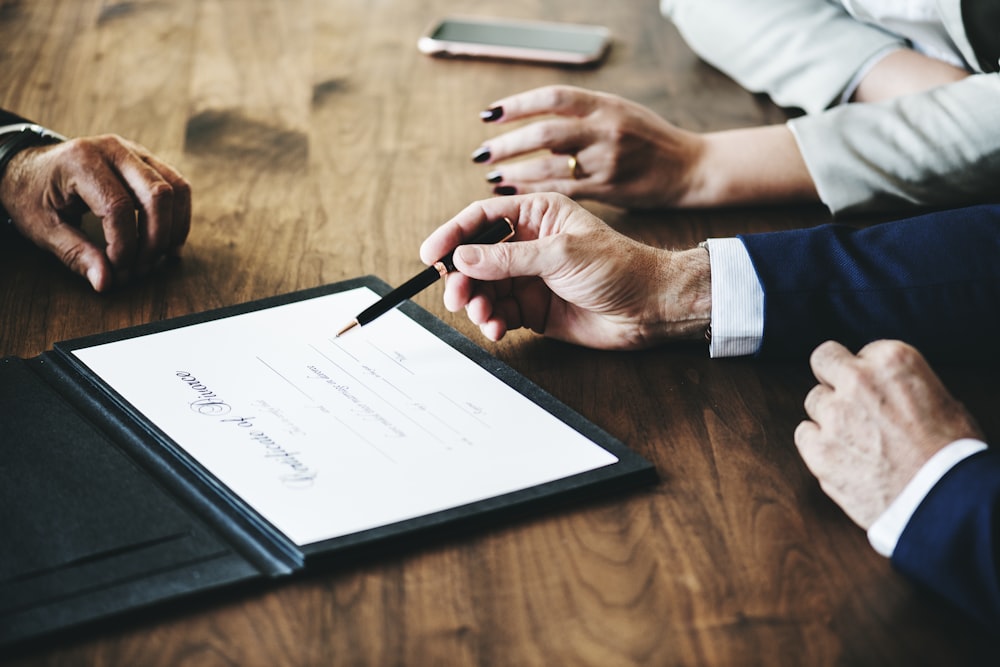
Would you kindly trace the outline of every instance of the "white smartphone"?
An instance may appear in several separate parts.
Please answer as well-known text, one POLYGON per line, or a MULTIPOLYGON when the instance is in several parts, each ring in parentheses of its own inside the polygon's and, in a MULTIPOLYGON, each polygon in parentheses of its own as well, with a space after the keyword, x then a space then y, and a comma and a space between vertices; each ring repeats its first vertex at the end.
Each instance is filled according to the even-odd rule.
POLYGON ((470 17, 447 17, 434 23, 418 41, 419 50, 428 55, 508 59, 574 65, 585 65, 597 63, 604 57, 611 43, 610 31, 606 27, 593 25, 470 17))

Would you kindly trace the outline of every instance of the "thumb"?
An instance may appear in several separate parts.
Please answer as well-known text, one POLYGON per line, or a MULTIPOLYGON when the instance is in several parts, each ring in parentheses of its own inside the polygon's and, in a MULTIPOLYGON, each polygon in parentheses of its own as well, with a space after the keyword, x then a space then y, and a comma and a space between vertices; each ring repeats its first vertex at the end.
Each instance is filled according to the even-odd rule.
POLYGON ((65 265, 76 273, 86 278, 95 291, 101 292, 111 287, 112 281, 112 273, 110 264, 103 252, 87 239, 83 232, 71 226, 62 224, 52 229, 49 234, 46 244, 53 253, 62 260, 65 265))
POLYGON ((473 279, 490 281, 523 276, 541 276, 544 272, 542 257, 537 246, 538 241, 520 241, 488 245, 479 245, 473 244, 460 246, 455 249, 453 259, 456 269, 473 279))

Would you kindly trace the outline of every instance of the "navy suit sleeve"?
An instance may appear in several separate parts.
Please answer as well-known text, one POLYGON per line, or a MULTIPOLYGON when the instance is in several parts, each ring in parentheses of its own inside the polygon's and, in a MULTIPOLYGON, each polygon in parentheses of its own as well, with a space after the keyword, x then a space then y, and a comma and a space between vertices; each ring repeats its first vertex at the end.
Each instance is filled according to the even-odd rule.
POLYGON ((961 461, 937 483, 917 508, 900 537, 892 557, 893 565, 901 572, 952 602, 967 613, 992 628, 1000 630, 1000 482, 1000 452, 987 450, 961 461))
POLYGON ((803 358, 826 339, 835 339, 854 350, 875 339, 892 338, 907 341, 931 359, 978 359, 1000 357, 1000 212, 1000 206, 988 205, 945 211, 859 229, 835 224, 806 229, 741 236, 764 291, 764 327, 759 356, 803 358))

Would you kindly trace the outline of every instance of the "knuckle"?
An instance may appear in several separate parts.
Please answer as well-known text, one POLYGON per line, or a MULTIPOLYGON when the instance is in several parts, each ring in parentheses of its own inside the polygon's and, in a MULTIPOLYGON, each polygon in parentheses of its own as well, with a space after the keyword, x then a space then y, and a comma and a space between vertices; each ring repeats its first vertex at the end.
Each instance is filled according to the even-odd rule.
POLYGON ((169 203, 173 198, 174 194, 174 188, 166 181, 161 180, 148 185, 149 196, 154 206, 165 203, 169 203))
POLYGON ((549 146, 554 143, 558 137, 555 124, 550 121, 550 122, 537 123, 535 130, 537 134, 537 138, 538 142, 545 146, 549 146))
POLYGON ((174 193, 177 197, 186 200, 191 198, 192 190, 190 183, 185 178, 180 178, 177 182, 173 183, 172 186, 174 193))
POLYGON ((810 362, 814 365, 821 364, 834 355, 839 347, 839 344, 832 340, 827 340, 827 341, 820 343, 813 351, 810 356, 810 362))
POLYGON ((60 145, 60 150, 68 160, 77 163, 86 163, 95 152, 95 140, 87 137, 70 139, 60 145))
POLYGON ((555 257, 564 258, 571 254, 572 236, 567 234, 557 234, 547 238, 549 247, 547 250, 552 252, 555 257))
POLYGON ((805 458, 805 454, 802 449, 808 448, 810 441, 810 422, 806 421, 801 421, 796 427, 793 433, 793 440, 801 455, 805 458))
POLYGON ((602 128, 603 132, 610 143, 614 146, 623 145, 630 137, 630 133, 629 129, 622 120, 620 116, 615 115, 604 124, 602 128))
POLYGON ((814 406, 819 397, 819 393, 821 389, 821 385, 816 385, 807 393, 804 402, 807 408, 814 406))
POLYGON ((103 217, 110 216, 114 219, 120 216, 126 216, 135 212, 135 203, 128 194, 122 193, 110 197, 105 200, 103 204, 103 210, 93 212, 103 217))
POLYGON ((574 202, 569 197, 562 193, 556 192, 548 192, 543 194, 544 200, 547 200, 548 205, 552 207, 561 207, 570 205, 574 202))
POLYGON ((570 87, 558 84, 543 87, 542 95, 546 105, 550 107, 559 107, 566 102, 570 92, 570 87))
POLYGON ((513 258, 512 254, 513 250, 511 244, 496 244, 488 247, 486 251, 493 254, 494 261, 499 265, 503 267, 509 266, 511 263, 513 258))
POLYGON ((123 148, 125 142, 120 136, 113 134, 71 138, 60 144, 59 147, 65 157, 70 161, 86 169, 90 164, 104 156, 112 155, 123 148))
POLYGON ((850 366, 844 370, 843 375, 838 382, 837 390, 844 396, 857 396, 870 393, 873 387, 872 379, 868 375, 863 369, 857 366, 850 366))
POLYGON ((897 340, 880 341, 879 349, 888 362, 898 364, 908 364, 912 362, 917 358, 918 354, 915 348, 907 344, 897 340))
POLYGON ((572 200, 564 194, 550 190, 533 194, 528 198, 529 213, 532 219, 542 220, 555 213, 562 211, 572 204, 572 200))
POLYGON ((95 140, 98 144, 106 148, 115 148, 126 145, 124 138, 117 134, 113 133, 108 133, 106 134, 98 135, 95 140))
POLYGON ((82 263, 83 258, 87 250, 87 246, 84 241, 80 240, 64 245, 56 250, 56 255, 64 265, 72 269, 77 269, 82 263))

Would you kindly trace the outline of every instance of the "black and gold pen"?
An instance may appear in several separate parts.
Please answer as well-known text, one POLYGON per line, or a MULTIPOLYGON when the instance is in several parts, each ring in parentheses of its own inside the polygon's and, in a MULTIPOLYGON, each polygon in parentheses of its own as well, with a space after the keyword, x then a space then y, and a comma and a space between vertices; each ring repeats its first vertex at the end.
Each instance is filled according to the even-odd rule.
MULTIPOLYGON (((355 326, 363 326, 371 322, 429 286, 448 273, 455 269, 452 251, 429 267, 390 292, 359 314, 336 334, 337 338, 355 326)), ((492 244, 506 241, 515 234, 515 225, 506 217, 491 223, 486 229, 465 243, 472 244, 492 244)))

